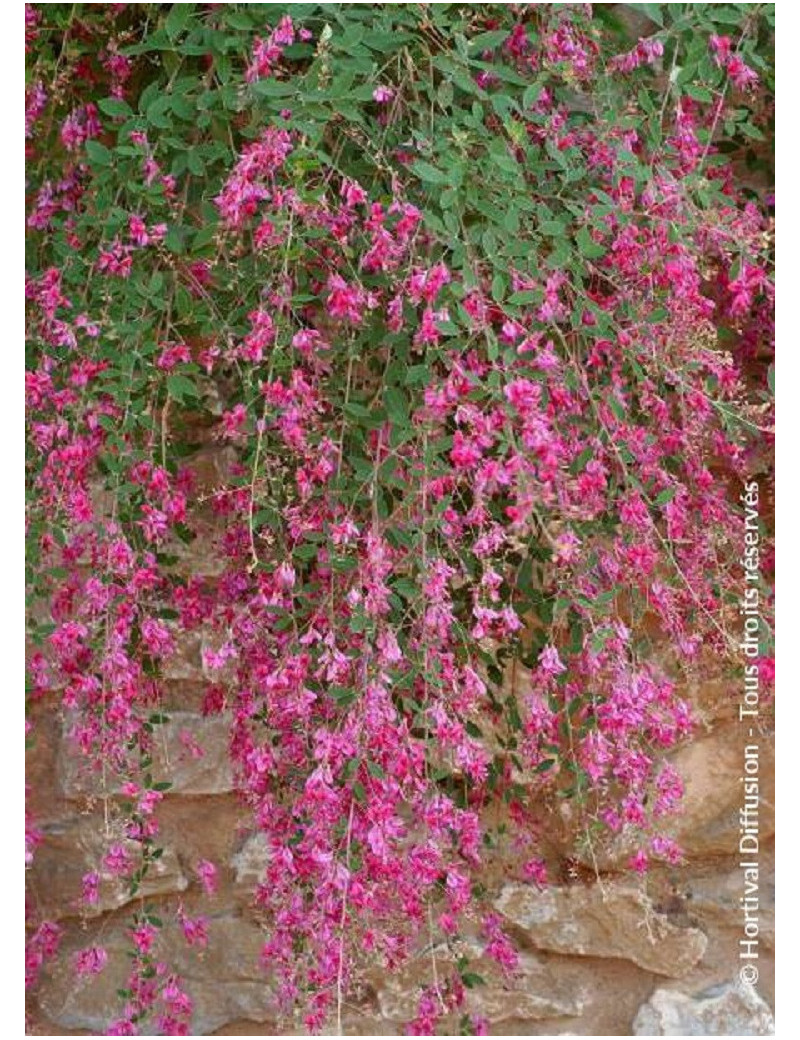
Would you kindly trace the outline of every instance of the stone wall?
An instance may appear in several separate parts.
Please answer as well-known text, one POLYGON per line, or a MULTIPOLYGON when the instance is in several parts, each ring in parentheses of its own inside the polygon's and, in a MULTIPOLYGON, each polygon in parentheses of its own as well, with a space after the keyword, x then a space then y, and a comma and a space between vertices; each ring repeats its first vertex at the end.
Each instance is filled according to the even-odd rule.
MULTIPOLYGON (((467 991, 471 1007, 488 1017, 492 1033, 520 1035, 762 1035, 771 1033, 774 998, 774 802, 773 738, 766 711, 758 735, 760 750, 760 976, 755 989, 737 987, 743 884, 737 857, 744 731, 737 719, 739 686, 709 659, 698 666, 704 682, 684 691, 700 722, 695 738, 671 756, 685 783, 684 811, 672 821, 673 835, 687 854, 684 866, 649 873, 640 881, 623 868, 630 849, 592 850, 593 866, 574 882, 559 875, 558 863, 576 851, 568 804, 542 808, 543 831, 553 837, 548 866, 555 883, 543 892, 514 880, 513 856, 499 847, 487 865, 485 886, 521 952, 521 973, 511 984, 486 962, 476 968, 487 984, 467 991)), ((258 961, 263 933, 251 896, 269 855, 235 794, 227 752, 228 718, 201 716, 200 707, 207 682, 202 663, 203 634, 180 635, 179 649, 165 669, 165 709, 171 721, 158 728, 153 773, 173 785, 158 808, 164 854, 146 880, 140 895, 160 910, 164 958, 179 971, 194 1002, 196 1035, 276 1035, 276 1008, 271 985, 258 961), (173 913, 180 903, 188 913, 211 913, 208 949, 188 948, 173 913), (220 891, 213 901, 204 896, 193 867, 205 858, 219 867, 220 891)), ((117 882, 105 877, 92 915, 79 905, 82 875, 98 866, 98 848, 113 838, 113 784, 87 773, 69 739, 70 719, 41 701, 32 706, 34 740, 26 763, 32 810, 45 835, 29 874, 29 896, 38 914, 59 921, 65 931, 61 952, 45 969, 29 1004, 29 1030, 39 1035, 100 1034, 117 1010, 127 971, 125 932, 135 905, 117 882), (69 954, 96 941, 107 949, 110 963, 99 977, 76 985, 69 954)), ((420 986, 431 983, 429 954, 395 974, 366 973, 358 998, 347 1007, 343 1029, 352 1035, 402 1035, 420 986)), ((230 453, 203 430, 190 463, 199 483, 192 526, 200 533, 176 565, 185 574, 215 574, 207 542, 214 534, 214 519, 202 504, 205 493, 229 479, 230 453)))
MULTIPOLYGON (((738 986, 742 882, 737 856, 743 734, 734 716, 735 687, 720 681, 690 692, 703 722, 698 738, 672 756, 686 782, 685 811, 674 823, 674 834, 687 852, 686 865, 638 878, 618 868, 626 851, 605 852, 599 875, 557 881, 544 891, 508 879, 500 848, 487 875, 487 886, 521 952, 520 975, 511 983, 482 961, 476 968, 487 982, 467 992, 471 1006, 488 1017, 492 1033, 518 1035, 760 1035, 772 1033, 774 930, 772 737, 761 732, 760 977, 755 989, 738 986)), ((258 961, 263 932, 250 898, 268 855, 234 794, 227 754, 227 718, 204 718, 197 712, 203 683, 200 640, 189 640, 172 669, 169 690, 170 722, 160 729, 155 768, 174 784, 159 807, 165 851, 141 893, 166 922, 162 938, 165 957, 181 974, 195 1003, 195 1035, 276 1035, 276 1008, 270 983, 258 961), (206 951, 188 948, 173 918, 179 902, 187 911, 210 912, 193 867, 202 858, 218 863, 221 884, 210 922, 210 940, 206 951), (200 758, 189 749, 194 741, 204 749, 200 758)), ((114 827, 101 777, 85 775, 66 737, 69 721, 40 705, 28 765, 34 812, 45 833, 30 874, 30 896, 40 912, 60 921, 65 931, 61 954, 46 967, 30 1004, 30 1031, 39 1034, 101 1033, 115 1010, 127 970, 124 934, 133 906, 123 888, 105 877, 93 917, 78 908, 82 874, 97 866, 97 846, 114 827), (68 954, 96 940, 109 951, 109 965, 99 978, 76 985, 68 954)), ((356 1002, 348 1006, 343 1028, 349 1034, 401 1035, 420 985, 430 982, 430 953, 395 974, 367 973, 356 1002)))

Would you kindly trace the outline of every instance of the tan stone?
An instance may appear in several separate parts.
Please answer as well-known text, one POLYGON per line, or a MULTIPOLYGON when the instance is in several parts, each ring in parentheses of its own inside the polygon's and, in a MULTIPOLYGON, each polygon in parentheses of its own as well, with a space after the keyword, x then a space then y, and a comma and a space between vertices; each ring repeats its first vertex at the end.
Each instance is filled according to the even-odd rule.
POLYGON ((264 873, 271 858, 269 845, 265 835, 259 832, 249 836, 231 858, 231 866, 234 871, 236 885, 245 888, 251 893, 264 878, 264 873))
POLYGON ((50 702, 39 701, 32 703, 28 711, 28 719, 31 724, 31 732, 27 738, 25 759, 26 807, 30 810, 39 826, 62 818, 66 811, 58 781, 56 766, 62 733, 62 725, 58 713, 54 711, 50 702))
POLYGON ((207 626, 189 632, 183 631, 177 623, 173 623, 171 627, 175 643, 175 651, 164 659, 162 666, 162 677, 169 682, 189 682, 200 683, 230 680, 235 677, 235 661, 229 660, 219 669, 208 668, 204 662, 204 651, 218 651, 225 642, 224 637, 207 626))
POLYGON ((160 779, 171 781, 170 793, 189 795, 220 794, 233 790, 233 773, 229 755, 230 719, 227 714, 208 717, 186 712, 173 712, 170 716, 170 721, 163 729, 163 740, 154 757, 154 774, 160 779), (184 734, 204 751, 202 757, 196 757, 188 751, 183 739, 184 734))
MULTIPOLYGON (((209 942, 206 950, 188 947, 175 923, 166 922, 157 941, 157 955, 179 975, 193 1002, 193 1035, 209 1035, 229 1022, 244 1019, 255 1022, 273 1022, 278 1014, 272 985, 259 960, 264 938, 259 926, 237 916, 226 916, 209 920, 209 942)), ((39 991, 39 1001, 42 1011, 53 1023, 68 1029, 87 1029, 102 1035, 122 1007, 116 991, 125 986, 130 963, 125 951, 130 948, 123 922, 103 926, 96 935, 72 933, 66 939, 59 959, 45 968, 39 991), (76 950, 96 942, 104 946, 110 956, 105 970, 94 979, 77 983, 72 968, 72 958, 76 950)))
POLYGON ((678 928, 665 917, 656 913, 651 902, 641 890, 629 885, 611 884, 577 885, 540 891, 533 886, 514 884, 505 885, 493 905, 512 923, 523 930, 532 944, 542 950, 585 956, 624 958, 660 976, 679 977, 685 975, 702 958, 707 943, 706 936, 696 928, 678 928))
MULTIPOLYGON (((229 717, 225 715, 207 717, 194 713, 177 711, 169 714, 169 722, 157 727, 154 742, 152 773, 155 781, 171 783, 170 794, 198 795, 227 793, 233 790, 233 773, 228 753, 229 737, 229 717), (198 745, 203 754, 197 758, 190 748, 194 744, 198 745)), ((90 772, 86 760, 81 757, 66 734, 59 750, 58 771, 61 788, 65 797, 75 799, 91 796, 100 797, 118 792, 119 780, 90 772)))
MULTIPOLYGON (((684 886, 690 897, 687 904, 689 912, 705 926, 716 925, 741 930, 743 922, 743 911, 739 901, 745 894, 743 871, 738 869, 689 878, 684 886)), ((774 859, 770 852, 759 857, 759 875, 757 897, 758 907, 759 942, 767 949, 774 950, 775 936, 775 900, 774 859)))
MULTIPOLYGON (((498 965, 483 955, 481 946, 473 940, 458 942, 458 955, 469 955, 469 973, 478 975, 485 981, 466 991, 467 1010, 484 1016, 493 1024, 519 1019, 536 1020, 577 1016, 583 1009, 585 994, 571 986, 565 986, 553 971, 536 956, 525 952, 520 952, 518 969, 511 978, 504 976, 498 965)), ((431 952, 420 954, 389 975, 382 976, 377 985, 378 1003, 383 1017, 399 1024, 409 1022, 421 991, 432 982, 435 970, 439 978, 454 972, 455 954, 442 943, 431 952)))
POLYGON ((169 682, 201 682, 205 679, 202 664, 202 656, 203 639, 200 631, 184 631, 176 624, 172 624, 171 629, 176 648, 164 661, 162 665, 162 674, 164 679, 169 682))
POLYGON ((201 525, 195 515, 194 519, 195 537, 188 544, 176 539, 172 551, 176 561, 171 569, 175 574, 188 579, 194 577, 211 578, 220 576, 226 570, 227 564, 225 556, 220 552, 219 545, 220 532, 209 525, 201 525))
MULTIPOLYGON (((394 1025, 386 1021, 377 1013, 367 1011, 351 1012, 342 1015, 342 1035, 351 1036, 392 1036, 397 1035, 394 1025)), ((274 1024, 236 1021, 216 1030, 213 1035, 224 1036, 309 1036, 300 1021, 295 1028, 284 1025, 280 1028, 274 1024)), ((319 1036, 340 1035, 335 1027, 320 1030, 319 1036)))
POLYGON ((754 1036, 775 1034, 775 1023, 770 1008, 752 987, 739 984, 724 983, 693 996, 676 991, 657 989, 648 1002, 641 1007, 633 1023, 633 1035, 653 1036, 664 1035, 687 1036, 754 1036))
MULTIPOLYGON (((736 856, 739 838, 739 811, 743 801, 742 782, 746 730, 738 724, 717 729, 708 736, 687 744, 672 757, 672 762, 684 781, 685 791, 680 811, 670 823, 670 831, 688 855, 694 858, 709 855, 736 856)), ((770 739, 766 737, 757 738, 760 756, 760 835, 763 842, 774 833, 774 748, 770 739)))
MULTIPOLYGON (((742 780, 746 731, 739 723, 723 726, 686 744, 669 757, 684 783, 684 795, 677 812, 659 821, 659 831, 674 838, 690 862, 706 857, 727 856, 730 862, 737 858, 739 839, 739 812, 743 802, 742 780)), ((759 833, 762 844, 770 840, 775 830, 774 803, 774 739, 765 735, 757 738, 760 761, 759 833)), ((606 841, 598 840, 590 851, 582 846, 576 851, 585 864, 596 864, 602 869, 624 867, 631 854, 641 845, 641 835, 631 830, 606 841)))
POLYGON ((182 892, 187 888, 188 882, 182 871, 174 848, 166 847, 161 857, 151 864, 136 897, 131 895, 126 881, 113 875, 102 867, 102 860, 112 842, 119 842, 127 849, 134 864, 140 854, 140 845, 115 833, 113 825, 107 834, 103 819, 96 816, 69 817, 44 829, 44 840, 37 850, 29 875, 30 889, 35 896, 39 914, 55 918, 79 914, 90 917, 121 907, 140 895, 145 897, 182 892), (98 902, 94 907, 82 903, 82 876, 91 870, 99 872, 98 902))
POLYGON ((205 496, 229 482, 232 468, 237 460, 237 451, 230 446, 211 443, 201 448, 190 456, 186 461, 187 468, 191 469, 196 481, 196 492, 201 496, 205 496))
MULTIPOLYGON (((167 798, 157 809, 164 839, 177 846, 194 891, 202 892, 202 887, 196 877, 196 867, 200 860, 209 860, 217 867, 219 888, 214 905, 223 896, 233 898, 233 892, 227 892, 234 873, 230 866, 231 859, 241 844, 243 837, 252 826, 252 814, 233 793, 214 796, 186 796, 167 798)), ((246 901, 248 893, 238 891, 235 896, 240 904, 246 901)))

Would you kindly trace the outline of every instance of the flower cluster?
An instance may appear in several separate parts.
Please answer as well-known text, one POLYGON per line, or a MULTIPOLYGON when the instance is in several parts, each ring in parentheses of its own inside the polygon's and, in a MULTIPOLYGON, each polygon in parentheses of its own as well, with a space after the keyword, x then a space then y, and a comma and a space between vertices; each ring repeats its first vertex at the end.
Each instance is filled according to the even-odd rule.
MULTIPOLYGON (((226 718, 236 788, 270 854, 253 899, 266 928, 263 956, 287 1013, 300 1004, 313 1032, 338 1019, 365 959, 394 968, 416 951, 420 934, 447 945, 470 935, 501 973, 517 970, 515 947, 475 883, 490 856, 507 854, 520 878, 541 889, 552 875, 538 809, 568 799, 578 835, 624 853, 634 873, 681 861, 667 823, 680 806, 682 783, 666 755, 693 733, 687 681, 735 649, 739 516, 730 485, 752 470, 771 419, 766 373, 772 341, 771 221, 764 205, 740 192, 714 136, 724 106, 760 105, 748 42, 711 34, 698 78, 717 76, 712 86, 661 98, 652 73, 686 43, 680 26, 617 47, 581 5, 512 5, 452 30, 453 52, 431 56, 419 11, 373 16, 408 20, 416 82, 389 62, 363 83, 363 54, 391 47, 392 34, 356 27, 340 46, 327 23, 219 5, 173 5, 164 30, 186 68, 143 88, 149 22, 128 4, 121 29, 101 4, 78 28, 97 60, 61 70, 41 34, 42 13, 28 7, 25 42, 39 66, 25 99, 30 154, 27 404, 31 594, 48 616, 34 631, 29 698, 60 711, 78 759, 112 802, 115 830, 75 897, 94 913, 106 883, 125 881, 133 897, 160 854, 159 805, 171 792, 152 775, 172 663, 187 632, 202 638, 203 693, 191 708, 226 718), (434 68, 436 105, 420 105, 420 86, 434 68), (230 33, 243 37, 241 69, 231 62, 230 33), (210 559, 186 570, 200 544, 210 559), (467 32, 484 39, 472 60, 467 32), (742 95, 728 103, 725 76, 742 95)), ((129 928, 130 973, 110 1035, 189 1035, 192 998, 161 954, 159 917, 142 908, 129 928)), ((409 1031, 487 1031, 471 1010, 461 959, 422 991, 409 1031)), ((46 958, 58 956, 59 927, 31 912, 26 975, 32 986, 46 958)), ((213 941, 209 920, 173 906, 173 923, 197 952, 213 941)), ((72 956, 72 969, 89 985, 110 957, 98 938, 72 956)), ((203 858, 194 866, 196 897, 213 900, 222 876, 203 858)), ((28 863, 43 838, 32 816, 25 836, 28 863)), ((184 731, 181 754, 201 758, 204 749, 184 731)))

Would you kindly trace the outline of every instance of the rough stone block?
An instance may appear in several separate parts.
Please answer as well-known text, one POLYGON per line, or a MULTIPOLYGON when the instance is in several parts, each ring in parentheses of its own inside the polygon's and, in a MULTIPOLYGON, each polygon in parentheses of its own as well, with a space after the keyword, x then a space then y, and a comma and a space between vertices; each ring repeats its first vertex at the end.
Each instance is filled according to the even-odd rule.
POLYGON ((648 897, 639 888, 613 883, 538 890, 533 886, 514 884, 504 886, 494 904, 507 919, 526 932, 532 944, 539 949, 566 954, 627 959, 656 974, 677 978, 687 974, 703 955, 708 940, 700 929, 677 927, 655 911, 648 897))

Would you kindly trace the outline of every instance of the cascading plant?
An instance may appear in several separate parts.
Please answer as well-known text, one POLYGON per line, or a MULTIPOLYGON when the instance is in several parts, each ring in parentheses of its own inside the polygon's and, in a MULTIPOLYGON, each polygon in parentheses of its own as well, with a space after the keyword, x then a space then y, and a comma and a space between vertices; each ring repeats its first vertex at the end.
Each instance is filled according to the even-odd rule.
MULTIPOLYGON (((158 809, 171 784, 154 779, 154 746, 166 721, 164 668, 186 633, 202 632, 207 690, 194 709, 228 718, 236 785, 271 853, 254 898, 265 923, 264 958, 286 1012, 300 1006, 308 1031, 341 1024, 343 1003, 369 964, 398 965, 425 943, 457 950, 463 934, 479 935, 486 955, 513 973, 517 955, 481 885, 482 865, 504 855, 531 884, 547 885, 549 863, 541 807, 567 803, 579 849, 623 848, 634 873, 682 858, 666 824, 680 806, 681 781, 665 753, 693 735, 686 686, 715 660, 736 660, 740 485, 754 471, 770 474, 773 308, 770 172, 772 4, 496 5, 29 4, 26 8, 28 552, 30 740, 42 705, 62 714, 80 762, 102 782, 113 824, 104 858, 83 880, 83 905, 96 905, 102 877, 121 878, 135 896, 160 855, 158 809), (195 460, 213 448, 225 465, 209 485, 195 460), (201 550, 215 565, 191 567, 201 550)), ((188 1034, 192 1003, 177 973, 158 956, 159 912, 143 903, 130 924, 131 972, 109 1035, 188 1034)), ((486 1031, 464 994, 479 978, 463 955, 441 962, 409 1016, 411 1033, 486 1031)), ((43 961, 58 954, 58 926, 30 905, 26 979, 33 988, 43 961)), ((98 937, 74 961, 78 976, 101 973, 108 957, 98 937)), ((188 943, 207 942, 205 919, 178 912, 188 943)), ((218 868, 202 861, 197 878, 212 905, 218 868)), ((26 834, 27 861, 43 838, 32 815, 26 834)), ((769 680, 773 650, 764 643, 758 665, 769 680)))

